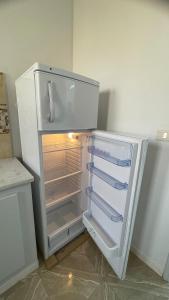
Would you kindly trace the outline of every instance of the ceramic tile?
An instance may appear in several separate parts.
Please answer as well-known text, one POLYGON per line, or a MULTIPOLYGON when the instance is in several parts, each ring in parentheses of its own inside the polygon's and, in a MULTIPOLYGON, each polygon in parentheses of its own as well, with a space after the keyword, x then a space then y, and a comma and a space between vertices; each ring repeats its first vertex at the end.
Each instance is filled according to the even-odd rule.
POLYGON ((96 282, 103 282, 103 279, 101 275, 100 277, 100 274, 95 273, 91 273, 83 271, 76 270, 74 269, 66 268, 62 266, 57 266, 51 270, 55 273, 61 275, 69 276, 69 274, 71 274, 75 277, 77 278, 81 278, 85 280, 90 280, 96 282))
POLYGON ((129 260, 127 270, 127 279, 128 279, 139 282, 151 282, 156 283, 161 285, 166 283, 165 282, 157 273, 156 273, 147 266, 132 253, 131 253, 129 257, 129 260))
POLYGON ((29 299, 34 300, 41 300, 39 299, 43 300, 47 300, 50 299, 45 289, 41 280, 40 280, 37 285, 33 292, 32 298, 29 299))
POLYGON ((102 256, 101 265, 101 274, 102 278, 106 281, 106 280, 110 281, 117 280, 117 277, 110 265, 107 261, 104 256, 102 256))
POLYGON ((162 296, 160 294, 156 294, 153 292, 148 292, 143 290, 138 287, 137 288, 131 287, 126 287, 119 285, 113 285, 107 284, 106 289, 106 294, 107 300, 130 300, 128 299, 133 300, 165 300, 169 299, 168 297, 162 296))
POLYGON ((71 300, 72 299, 76 300, 77 299, 81 300, 86 299, 94 300, 96 299, 100 300, 104 299, 100 284, 90 280, 86 280, 79 278, 73 276, 70 278, 67 276, 43 270, 43 271, 40 272, 41 283, 36 291, 32 300, 43 299, 56 299, 60 300, 62 299, 67 300, 67 299, 71 300))
POLYGON ((76 249, 72 252, 75 253, 80 253, 78 254, 89 256, 89 257, 93 255, 101 255, 101 253, 99 249, 91 238, 90 238, 87 240, 81 245, 76 249))
POLYGON ((45 267, 44 263, 41 261, 39 270, 31 274, 24 280, 17 284, 0 297, 0 300, 73 300, 81 300, 85 299, 92 300, 135 300, 139 299, 150 300, 165 300, 169 299, 169 283, 166 282, 142 262, 133 254, 130 254, 126 277, 124 281, 119 280, 104 257, 91 239, 89 239, 75 250, 56 266, 49 271, 45 267))
MULTIPOLYGON (((126 280, 128 280, 140 283, 152 283, 162 285, 169 285, 169 284, 164 281, 159 275, 152 270, 140 260, 132 253, 130 253, 127 270, 126 273, 126 280)), ((101 272, 103 277, 110 277, 117 278, 113 270, 105 258, 103 256, 101 264, 101 272)))
POLYGON ((153 295, 153 297, 161 297, 167 299, 169 299, 169 289, 159 285, 157 285, 153 283, 146 284, 144 283, 139 283, 127 280, 127 277, 125 280, 121 281, 120 280, 116 278, 113 278, 112 277, 110 281, 108 277, 105 282, 105 283, 113 289, 117 289, 117 291, 125 290, 127 291, 131 291, 133 294, 135 290, 136 292, 137 290, 140 295, 143 293, 144 294, 153 295))
POLYGON ((169 299, 169 283, 165 282, 162 278, 148 267, 135 256, 136 255, 131 254, 129 260, 126 276, 125 280, 121 281, 117 277, 104 257, 102 260, 102 268, 101 266, 103 277, 105 281, 105 282, 111 286, 116 286, 117 290, 121 290, 125 289, 130 290, 133 294, 135 290, 139 292, 140 298, 141 300, 141 293, 146 294, 144 293, 152 294, 154 298, 159 297, 167 297, 164 299, 169 299))
POLYGON ((101 272, 101 265, 102 255, 98 248, 95 246, 94 242, 90 239, 86 241, 85 240, 84 244, 79 247, 75 250, 55 267, 52 270, 57 273, 65 273, 72 272, 73 274, 78 276, 78 275, 86 278, 86 276, 90 276, 91 279, 96 277, 96 280, 99 280, 99 276, 101 272))
POLYGON ((29 300, 32 298, 34 291, 40 280, 40 278, 37 272, 34 272, 28 276, 23 280, 18 283, 13 287, 6 292, 2 297, 3 300, 29 300))
POLYGON ((70 268, 68 269, 92 273, 98 273, 100 272, 101 256, 99 257, 95 255, 92 257, 90 257, 82 255, 75 253, 76 254, 71 254, 70 256, 65 258, 59 265, 63 267, 70 268))

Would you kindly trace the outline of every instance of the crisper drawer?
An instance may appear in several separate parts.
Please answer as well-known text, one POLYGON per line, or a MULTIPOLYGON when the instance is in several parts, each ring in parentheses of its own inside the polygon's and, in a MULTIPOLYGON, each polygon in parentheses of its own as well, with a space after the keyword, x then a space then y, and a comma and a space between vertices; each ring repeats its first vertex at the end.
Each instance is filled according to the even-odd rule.
POLYGON ((84 230, 84 226, 82 222, 82 218, 80 216, 80 218, 75 220, 73 224, 73 221, 71 224, 67 224, 67 226, 62 229, 62 228, 59 230, 53 233, 48 235, 48 238, 49 250, 54 252, 56 251, 66 244, 79 234, 84 230))
POLYGON ((48 241, 49 247, 50 249, 55 248, 55 250, 57 250, 61 248, 62 246, 68 242, 68 229, 66 229, 61 231, 54 233, 56 234, 48 235, 48 241))
POLYGON ((69 238, 71 239, 77 235, 84 230, 84 226, 81 218, 79 221, 78 221, 69 228, 69 238))

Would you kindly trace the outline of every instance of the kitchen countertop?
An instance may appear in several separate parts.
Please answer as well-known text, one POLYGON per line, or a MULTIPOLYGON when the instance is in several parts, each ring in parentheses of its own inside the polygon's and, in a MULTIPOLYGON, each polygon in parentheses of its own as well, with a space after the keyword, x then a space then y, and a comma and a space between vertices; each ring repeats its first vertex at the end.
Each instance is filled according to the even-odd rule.
POLYGON ((10 188, 27 183, 31 182, 35 179, 33 177, 23 165, 15 158, 11 158, 7 159, 0 159, 0 191, 10 188))

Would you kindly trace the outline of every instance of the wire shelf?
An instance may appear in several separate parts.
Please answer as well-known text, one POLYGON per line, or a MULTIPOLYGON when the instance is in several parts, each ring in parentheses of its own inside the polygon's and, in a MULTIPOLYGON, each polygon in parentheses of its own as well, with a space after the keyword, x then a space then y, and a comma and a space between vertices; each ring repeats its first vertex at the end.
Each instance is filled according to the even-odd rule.
POLYGON ((65 178, 82 172, 81 165, 81 149, 72 150, 72 149, 68 151, 54 152, 49 153, 43 157, 44 171, 45 183, 48 184, 48 183, 54 181, 62 179, 60 178, 65 178))
POLYGON ((43 148, 43 153, 48 153, 58 151, 60 151, 74 149, 81 149, 82 147, 81 143, 79 141, 71 142, 67 141, 63 143, 58 143, 50 145, 44 145, 43 148))

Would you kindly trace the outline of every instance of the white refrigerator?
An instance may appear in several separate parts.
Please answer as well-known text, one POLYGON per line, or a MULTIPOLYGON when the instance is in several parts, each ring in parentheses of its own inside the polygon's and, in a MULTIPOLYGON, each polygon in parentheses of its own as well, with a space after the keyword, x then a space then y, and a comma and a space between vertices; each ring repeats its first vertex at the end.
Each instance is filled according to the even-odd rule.
POLYGON ((105 257, 119 278, 124 279, 127 265, 142 178, 147 148, 147 139, 140 137, 135 137, 103 131, 97 131, 97 121, 99 90, 99 83, 93 80, 74 73, 35 63, 32 67, 16 80, 16 87, 19 119, 23 161, 33 174, 35 179, 33 186, 33 199, 37 239, 39 248, 46 259, 72 240, 86 229, 105 257))

